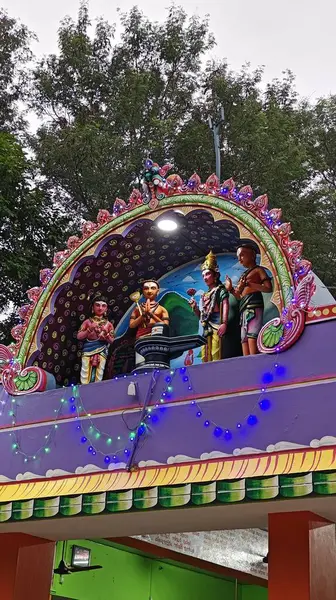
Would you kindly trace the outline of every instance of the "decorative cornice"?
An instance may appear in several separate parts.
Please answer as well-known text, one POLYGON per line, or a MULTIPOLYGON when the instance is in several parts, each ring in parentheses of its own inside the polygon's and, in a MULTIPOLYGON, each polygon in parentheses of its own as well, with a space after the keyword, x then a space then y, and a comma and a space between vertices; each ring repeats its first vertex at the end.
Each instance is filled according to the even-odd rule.
POLYGON ((336 447, 327 447, 314 449, 310 448, 291 451, 258 454, 250 456, 226 458, 192 462, 173 465, 140 468, 132 471, 109 471, 50 479, 0 484, 0 503, 57 497, 70 496, 132 490, 139 490, 147 488, 206 483, 278 476, 283 475, 294 475, 325 471, 336 471, 336 447))

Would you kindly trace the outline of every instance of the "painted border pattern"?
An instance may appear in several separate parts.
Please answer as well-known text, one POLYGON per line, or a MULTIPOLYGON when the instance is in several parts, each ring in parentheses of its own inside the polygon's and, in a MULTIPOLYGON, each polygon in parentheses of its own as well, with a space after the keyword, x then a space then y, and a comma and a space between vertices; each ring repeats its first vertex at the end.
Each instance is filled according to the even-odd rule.
POLYGON ((178 464, 139 468, 131 471, 117 470, 89 473, 81 475, 73 475, 51 479, 39 479, 31 481, 4 483, 0 484, 0 503, 22 500, 27 500, 60 496, 101 493, 167 486, 238 480, 315 472, 336 471, 336 446, 315 449, 305 448, 301 450, 277 452, 246 456, 178 464))
POLYGON ((60 496, 46 497, 9 501, 1 501, 0 506, 0 523, 12 521, 58 517, 68 517, 125 512, 134 510, 167 509, 197 506, 232 504, 280 499, 291 499, 312 496, 328 496, 336 494, 336 471, 326 472, 313 471, 297 474, 276 475, 265 477, 239 478, 232 480, 219 480, 196 483, 186 483, 145 487, 134 489, 121 489, 104 492, 92 492, 84 490, 80 493, 60 496))

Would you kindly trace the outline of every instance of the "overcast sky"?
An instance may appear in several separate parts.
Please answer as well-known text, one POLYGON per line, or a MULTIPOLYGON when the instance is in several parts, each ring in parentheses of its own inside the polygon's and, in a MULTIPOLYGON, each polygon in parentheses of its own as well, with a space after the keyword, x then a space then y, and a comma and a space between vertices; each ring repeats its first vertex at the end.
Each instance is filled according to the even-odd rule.
MULTIPOLYGON (((298 93, 312 99, 332 93, 336 93, 335 42, 336 4, 334 0, 175 0, 175 4, 183 6, 189 14, 196 13, 202 16, 209 12, 211 28, 216 37, 217 45, 213 54, 220 58, 226 57, 233 69, 238 70, 243 63, 250 62, 253 68, 265 64, 265 76, 266 80, 281 76, 282 71, 289 68, 296 74, 298 93)), ((57 51, 57 29, 60 21, 67 13, 76 18, 79 0, 0 0, 0 5, 7 9, 11 16, 17 17, 38 35, 39 43, 34 49, 39 55, 57 51)), ((90 0, 90 11, 92 18, 102 16, 111 22, 115 21, 118 7, 127 10, 136 4, 149 16, 156 20, 164 19, 165 8, 171 1, 143 0, 90 0)))

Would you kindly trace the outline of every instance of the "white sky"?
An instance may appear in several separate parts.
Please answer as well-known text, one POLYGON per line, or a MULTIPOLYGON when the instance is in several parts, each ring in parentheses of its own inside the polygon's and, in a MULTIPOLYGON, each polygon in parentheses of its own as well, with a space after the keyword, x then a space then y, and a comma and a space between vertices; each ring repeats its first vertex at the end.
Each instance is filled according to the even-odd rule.
MULTIPOLYGON (((336 44, 335 28, 336 18, 336 0, 175 0, 175 4, 183 6, 189 14, 196 13, 200 15, 210 14, 210 24, 217 41, 217 46, 212 54, 220 58, 226 57, 233 69, 238 70, 243 63, 250 62, 252 67, 265 65, 265 80, 281 76, 282 71, 289 68, 296 74, 298 93, 311 99, 336 92, 335 48, 336 44)), ((38 55, 57 51, 57 29, 60 21, 67 13, 75 18, 79 4, 78 0, 0 0, 0 5, 7 9, 11 16, 17 17, 39 36, 39 44, 34 49, 38 55)), ((159 2, 155 0, 90 0, 90 13, 92 17, 102 16, 111 22, 115 22, 117 7, 127 10, 136 4, 149 16, 156 20, 164 19, 164 9, 170 4, 170 0, 159 2)))

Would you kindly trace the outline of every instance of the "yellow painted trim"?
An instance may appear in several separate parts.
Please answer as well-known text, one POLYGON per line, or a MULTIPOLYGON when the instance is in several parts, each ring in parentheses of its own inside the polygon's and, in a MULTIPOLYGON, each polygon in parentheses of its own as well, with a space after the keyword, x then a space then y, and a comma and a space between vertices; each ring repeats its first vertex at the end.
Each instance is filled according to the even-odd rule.
POLYGON ((319 449, 313 449, 309 448, 296 451, 286 451, 241 457, 237 457, 163 466, 143 468, 129 472, 123 471, 111 471, 52 479, 42 479, 34 481, 15 482, 0 485, 0 503, 13 501, 74 495, 89 494, 152 487, 158 487, 227 480, 306 473, 316 471, 325 471, 336 470, 336 446, 319 449))

